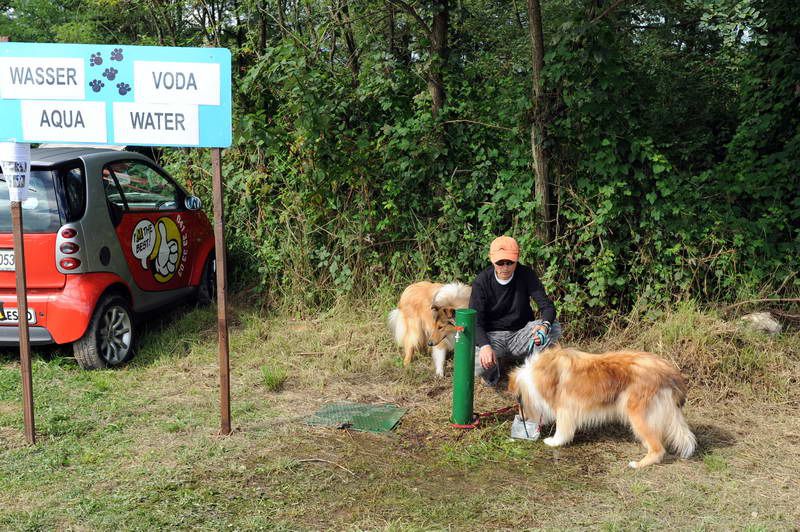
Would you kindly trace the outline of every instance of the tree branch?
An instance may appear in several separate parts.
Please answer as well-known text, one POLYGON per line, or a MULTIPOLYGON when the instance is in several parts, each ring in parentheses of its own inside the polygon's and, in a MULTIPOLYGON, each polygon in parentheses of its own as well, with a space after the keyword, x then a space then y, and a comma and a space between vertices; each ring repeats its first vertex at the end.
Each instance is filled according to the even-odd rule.
POLYGON ((443 122, 444 124, 455 123, 467 123, 481 125, 486 127, 499 129, 509 131, 516 131, 516 129, 482 122, 478 121, 463 119, 455 119, 453 120, 448 120, 443 122))
POLYGON ((752 303, 800 303, 800 298, 774 298, 772 299, 754 299, 740 302, 725 306, 724 309, 730 309, 738 307, 744 305, 752 303))
POLYGON ((513 0, 513 8, 516 19, 520 29, 524 31, 524 27, 520 16, 519 13, 516 1, 517 0, 513 0))
POLYGON ((611 4, 605 11, 591 21, 591 24, 595 24, 614 10, 627 0, 617 0, 611 4))
POLYGON ((386 0, 390 3, 402 9, 416 19, 418 23, 422 26, 424 30, 429 36, 432 31, 431 28, 412 6, 403 0, 386 0))
POLYGON ((320 462, 330 464, 340 468, 345 471, 354 476, 356 475, 349 469, 335 462, 330 461, 325 459, 317 458, 310 458, 308 459, 301 459, 296 461, 299 463, 320 462))

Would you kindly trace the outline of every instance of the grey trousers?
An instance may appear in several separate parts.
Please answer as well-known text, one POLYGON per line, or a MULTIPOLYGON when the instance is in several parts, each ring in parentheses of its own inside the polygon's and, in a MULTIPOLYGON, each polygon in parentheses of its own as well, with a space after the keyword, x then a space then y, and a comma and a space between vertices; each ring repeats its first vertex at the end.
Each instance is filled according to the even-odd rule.
MULTIPOLYGON (((522 329, 515 331, 486 331, 491 346, 495 353, 496 363, 493 367, 485 369, 480 365, 479 356, 480 347, 476 345, 475 354, 475 374, 481 376, 487 385, 495 386, 503 375, 512 367, 521 365, 527 357, 531 339, 531 333, 534 327, 542 324, 543 320, 534 320, 526 324, 522 329)), ((533 346, 532 355, 536 356, 544 349, 556 342, 561 336, 561 325, 556 321, 551 326, 547 341, 545 346, 533 346)))

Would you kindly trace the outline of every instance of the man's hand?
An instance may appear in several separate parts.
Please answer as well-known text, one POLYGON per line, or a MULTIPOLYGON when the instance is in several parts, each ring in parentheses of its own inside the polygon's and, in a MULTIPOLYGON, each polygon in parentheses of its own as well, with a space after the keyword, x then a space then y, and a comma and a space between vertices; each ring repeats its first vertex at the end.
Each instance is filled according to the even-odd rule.
POLYGON ((495 355, 491 345, 485 345, 480 349, 479 354, 480 361, 481 365, 484 369, 488 369, 494 366, 496 362, 495 355))
POLYGON ((534 341, 534 344, 538 346, 542 344, 542 335, 537 334, 539 330, 546 337, 550 330, 544 325, 538 325, 533 328, 531 333, 534 341))

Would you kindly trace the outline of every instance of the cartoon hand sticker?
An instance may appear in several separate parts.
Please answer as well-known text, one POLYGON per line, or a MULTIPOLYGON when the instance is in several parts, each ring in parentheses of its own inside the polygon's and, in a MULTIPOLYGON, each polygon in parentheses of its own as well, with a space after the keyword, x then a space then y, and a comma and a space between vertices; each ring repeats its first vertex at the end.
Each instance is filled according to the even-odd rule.
POLYGON ((177 240, 168 240, 167 229, 164 222, 160 220, 157 226, 160 238, 160 243, 157 256, 155 260, 155 264, 156 272, 165 277, 169 276, 175 272, 178 260, 178 255, 179 245, 177 240))

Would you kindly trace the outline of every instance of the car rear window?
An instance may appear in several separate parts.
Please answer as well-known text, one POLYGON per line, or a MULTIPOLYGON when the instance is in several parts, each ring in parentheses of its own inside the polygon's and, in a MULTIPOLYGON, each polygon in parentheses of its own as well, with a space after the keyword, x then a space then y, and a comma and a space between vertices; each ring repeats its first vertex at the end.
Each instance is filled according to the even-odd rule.
MULTIPOLYGON (((56 232, 61 225, 61 218, 58 205, 53 171, 41 171, 33 170, 31 174, 28 186, 28 198, 22 205, 24 231, 30 233, 47 233, 56 232)), ((0 233, 10 233, 12 229, 8 188, 0 170, 0 197, 0 233)))
POLYGON ((55 172, 57 181, 60 185, 62 193, 62 208, 66 222, 74 222, 82 218, 84 214, 86 206, 86 186, 83 172, 81 168, 74 167, 61 169, 55 172))

